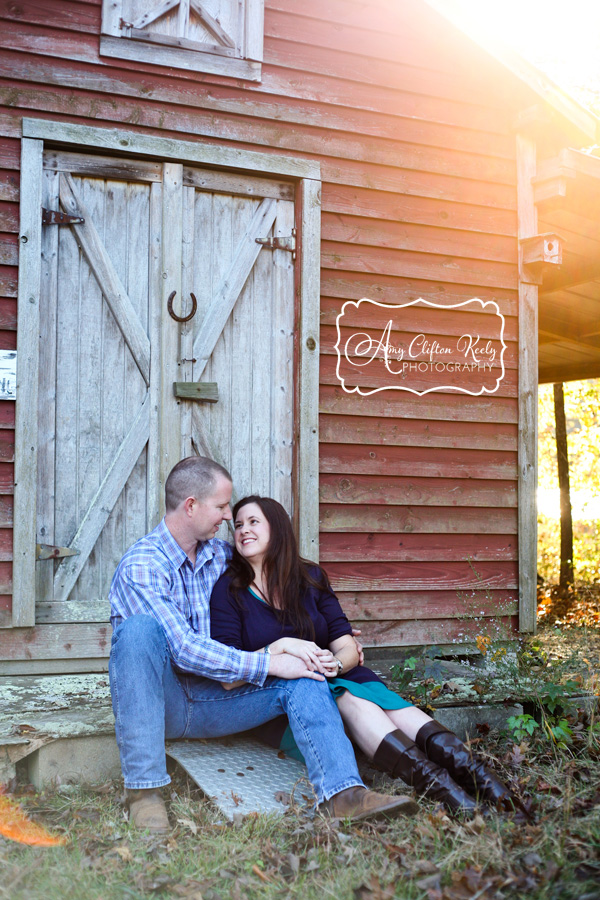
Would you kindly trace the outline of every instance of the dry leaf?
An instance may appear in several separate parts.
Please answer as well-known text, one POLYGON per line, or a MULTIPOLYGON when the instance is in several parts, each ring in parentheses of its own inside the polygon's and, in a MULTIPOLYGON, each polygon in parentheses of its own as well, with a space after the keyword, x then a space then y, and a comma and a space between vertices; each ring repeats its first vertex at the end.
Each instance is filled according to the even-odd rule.
POLYGON ((195 822, 188 818, 178 818, 177 823, 187 828, 196 836, 198 832, 198 828, 195 822))
POLYGON ((438 890, 439 892, 441 881, 441 873, 430 875, 415 882, 416 886, 421 890, 438 890))
POLYGON ((35 727, 28 724, 15 724, 11 729, 11 734, 19 735, 36 733, 38 731, 35 727))
POLYGON ((293 875, 297 875, 299 871, 300 867, 300 858, 296 855, 292 853, 288 853, 286 857, 287 864, 290 870, 293 875))
POLYGON ((252 867, 252 872, 260 878, 263 882, 267 883, 271 883, 273 879, 268 875, 260 869, 260 868, 256 863, 252 867))
POLYGON ((125 862, 133 862, 133 856, 130 849, 127 845, 118 845, 120 846, 115 846, 111 852, 118 854, 121 859, 125 862))
POLYGON ((520 746, 514 745, 512 750, 509 756, 509 761, 512 766, 518 768, 525 759, 525 756, 522 751, 520 746))
POLYGON ((439 869, 431 860, 425 859, 417 860, 414 864, 414 869, 417 873, 424 874, 430 874, 439 873, 439 869))
POLYGON ((464 823, 463 827, 466 833, 471 834, 478 834, 482 832, 485 828, 485 822, 481 815, 476 814, 474 818, 470 821, 464 823))
POLYGON ((354 900, 391 900, 394 895, 394 891, 393 886, 383 887, 376 876, 372 875, 368 884, 363 884, 354 890, 354 900))

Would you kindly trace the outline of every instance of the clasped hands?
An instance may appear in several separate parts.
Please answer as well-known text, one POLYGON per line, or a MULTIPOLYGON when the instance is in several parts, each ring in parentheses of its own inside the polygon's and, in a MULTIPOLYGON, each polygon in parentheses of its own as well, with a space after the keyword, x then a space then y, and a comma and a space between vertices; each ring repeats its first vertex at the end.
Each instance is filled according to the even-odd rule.
POLYGON ((311 641, 288 637, 284 637, 271 644, 269 648, 271 655, 288 654, 301 660, 309 671, 319 673, 327 677, 333 677, 338 674, 339 669, 337 660, 329 649, 322 649, 315 643, 311 641))
MULTIPOLYGON (((285 679, 308 678, 322 681, 326 678, 332 678, 339 674, 339 667, 333 653, 328 649, 319 648, 314 642, 295 638, 282 638, 270 645, 268 675, 285 679)), ((355 638, 362 633, 358 630, 352 629, 353 639, 356 645, 356 655, 358 659, 358 664, 362 665, 364 661, 362 646, 355 638)), ((224 689, 229 690, 242 686, 244 681, 227 682, 221 682, 224 689)))
MULTIPOLYGON (((311 677, 318 680, 334 677, 340 674, 337 658, 331 650, 318 647, 314 642, 293 638, 283 638, 270 645, 271 658, 269 669, 269 674, 285 678, 304 677, 311 677)), ((362 632, 352 629, 352 639, 356 646, 356 653, 355 660, 350 663, 351 667, 357 662, 362 665, 364 661, 362 646, 355 638, 362 632)))

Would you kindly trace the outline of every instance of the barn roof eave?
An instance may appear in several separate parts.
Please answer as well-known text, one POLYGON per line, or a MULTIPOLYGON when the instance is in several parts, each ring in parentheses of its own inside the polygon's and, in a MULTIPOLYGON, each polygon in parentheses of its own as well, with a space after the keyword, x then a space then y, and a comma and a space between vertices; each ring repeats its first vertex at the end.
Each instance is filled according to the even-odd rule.
POLYGON ((482 35, 471 30, 463 12, 459 9, 453 0, 422 0, 425 4, 433 9, 480 46, 523 82, 578 132, 582 143, 600 142, 600 119, 558 86, 546 75, 505 44, 494 37, 482 35))

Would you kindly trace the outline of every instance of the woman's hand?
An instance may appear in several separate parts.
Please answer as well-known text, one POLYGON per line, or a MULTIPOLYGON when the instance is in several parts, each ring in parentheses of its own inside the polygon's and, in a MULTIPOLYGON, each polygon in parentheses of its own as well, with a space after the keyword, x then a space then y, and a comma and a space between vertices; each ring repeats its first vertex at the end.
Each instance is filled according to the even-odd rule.
POLYGON ((363 645, 356 639, 362 634, 361 630, 352 627, 352 635, 354 638, 358 655, 358 665, 364 665, 364 660, 363 645))
POLYGON ((271 644, 269 648, 272 654, 286 653, 302 660, 310 671, 317 671, 328 676, 329 667, 338 665, 333 660, 333 655, 330 650, 320 648, 315 642, 294 638, 285 637, 271 644))
POLYGON ((360 658, 355 639, 352 635, 345 635, 329 643, 329 647, 332 653, 342 664, 342 669, 335 674, 343 675, 358 664, 360 658))

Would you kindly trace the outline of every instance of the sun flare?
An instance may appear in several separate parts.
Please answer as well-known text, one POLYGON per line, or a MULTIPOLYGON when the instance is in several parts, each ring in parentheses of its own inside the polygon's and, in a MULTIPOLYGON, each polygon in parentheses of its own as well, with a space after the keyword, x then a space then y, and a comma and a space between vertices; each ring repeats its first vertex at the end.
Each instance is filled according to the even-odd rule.
POLYGON ((474 34, 506 44, 543 70, 566 89, 593 90, 600 91, 600 3, 596 0, 571 0, 566 15, 564 4, 556 0, 504 0, 501 4, 487 0, 456 0, 451 4, 459 13, 466 26, 474 34))

